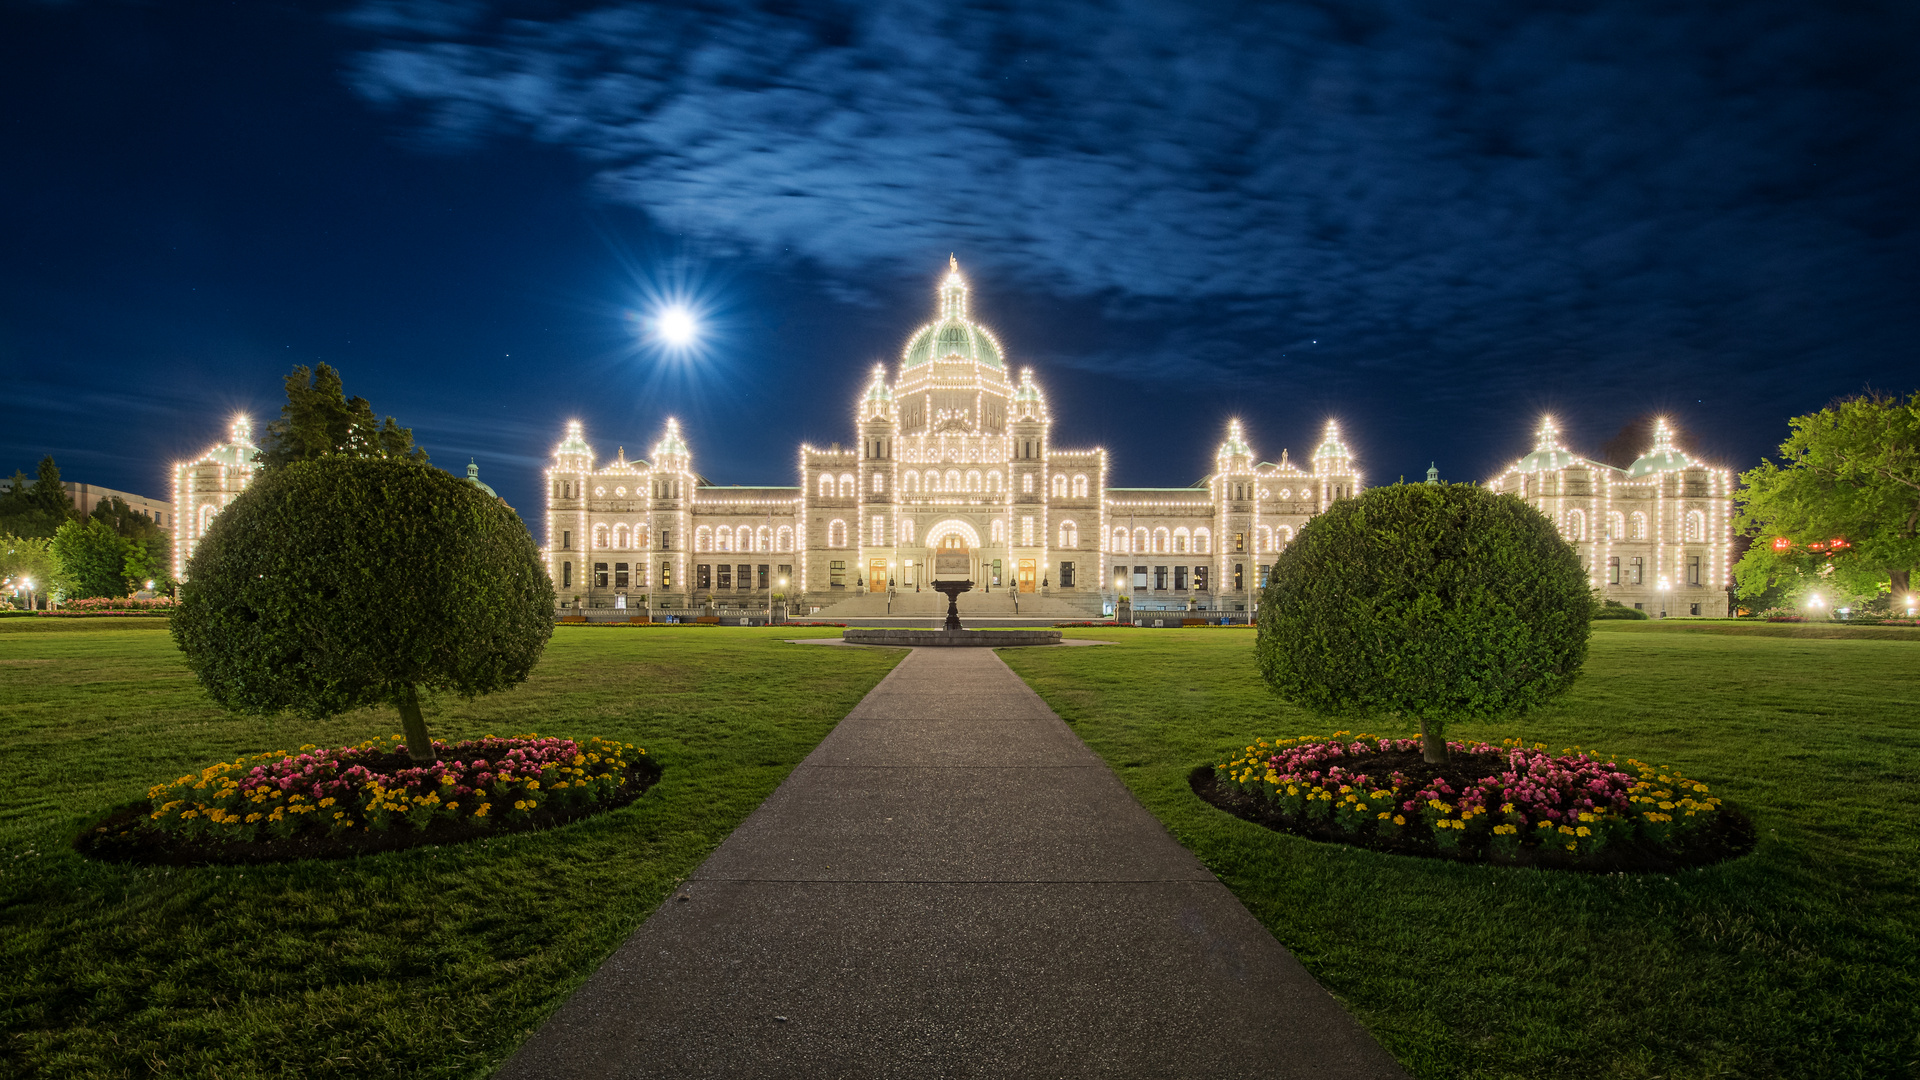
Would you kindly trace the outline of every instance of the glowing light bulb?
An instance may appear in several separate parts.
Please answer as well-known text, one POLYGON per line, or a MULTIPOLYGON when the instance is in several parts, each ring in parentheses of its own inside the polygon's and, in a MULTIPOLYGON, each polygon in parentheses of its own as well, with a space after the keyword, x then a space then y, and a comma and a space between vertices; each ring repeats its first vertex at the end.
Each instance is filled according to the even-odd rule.
POLYGON ((656 319, 656 331, 665 342, 674 346, 684 346, 691 343, 698 334, 698 325, 692 313, 683 306, 673 306, 662 311, 656 319))

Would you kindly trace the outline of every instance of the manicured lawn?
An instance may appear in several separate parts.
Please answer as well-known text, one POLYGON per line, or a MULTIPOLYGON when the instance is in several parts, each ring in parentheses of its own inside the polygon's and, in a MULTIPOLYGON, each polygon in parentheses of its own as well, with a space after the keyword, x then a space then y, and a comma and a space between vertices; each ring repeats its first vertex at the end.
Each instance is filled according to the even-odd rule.
POLYGON ((1754 816, 1761 842, 1749 857, 1673 876, 1597 876, 1444 863, 1313 842, 1244 823, 1196 799, 1187 774, 1258 737, 1328 732, 1336 726, 1276 702, 1256 676, 1251 632, 1214 629, 1067 631, 1121 642, 1116 648, 1007 650, 1002 654, 1119 774, 1135 793, 1419 1078, 1899 1077, 1920 1074, 1920 634, 1913 630, 1671 623, 1599 623, 1583 681, 1554 709, 1512 726, 1461 729, 1455 734, 1493 739, 1514 734, 1559 748, 1575 744, 1679 767, 1754 816))
POLYGON ((367 711, 320 724, 229 716, 209 703, 170 642, 164 620, 0 620, 0 992, 0 1077, 482 1077, 506 1057, 785 776, 904 653, 785 645, 780 637, 838 636, 839 630, 562 627, 527 685, 470 704, 449 699, 428 720, 437 738, 526 733, 612 737, 642 745, 666 770, 661 782, 633 805, 553 831, 341 861, 235 869, 148 868, 87 862, 68 847, 81 826, 113 804, 142 797, 147 784, 247 752, 346 743, 398 731, 395 713, 367 711))

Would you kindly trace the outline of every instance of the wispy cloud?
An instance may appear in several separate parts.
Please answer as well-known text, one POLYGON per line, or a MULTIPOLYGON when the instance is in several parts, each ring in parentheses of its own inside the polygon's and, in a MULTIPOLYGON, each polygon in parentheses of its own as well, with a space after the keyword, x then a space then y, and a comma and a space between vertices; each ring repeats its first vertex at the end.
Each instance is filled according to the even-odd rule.
POLYGON ((1121 339, 1089 342, 1078 357, 1112 356, 1142 372, 1260 366, 1318 339, 1354 366, 1429 367, 1444 394, 1451 368, 1541 365, 1611 383, 1737 351, 1762 368, 1881 349, 1914 329, 1913 209, 1906 188, 1920 163, 1911 59, 1915 14, 1766 2, 1720 7, 1610 1, 1576 8, 1475 3, 1207 5, 1130 1, 970 8, 931 2, 794 5, 616 3, 562 18, 516 18, 482 4, 382 0, 349 17, 381 38, 353 61, 351 83, 369 102, 410 113, 417 138, 447 148, 508 133, 570 148, 594 164, 603 196, 642 208, 665 228, 762 256, 803 258, 849 281, 924 269, 948 251, 1030 288, 1103 301, 1121 339))

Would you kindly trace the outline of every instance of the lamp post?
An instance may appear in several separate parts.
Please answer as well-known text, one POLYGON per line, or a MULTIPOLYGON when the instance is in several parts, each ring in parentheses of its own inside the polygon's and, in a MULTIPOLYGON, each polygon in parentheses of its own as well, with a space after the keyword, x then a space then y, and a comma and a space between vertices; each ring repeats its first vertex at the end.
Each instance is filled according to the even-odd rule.
POLYGON ((1671 586, 1669 578, 1665 575, 1660 576, 1657 587, 1660 594, 1660 617, 1664 619, 1667 615, 1666 607, 1667 603, 1667 596, 1671 586))
POLYGON ((33 583, 29 577, 22 579, 22 586, 25 590, 27 595, 27 610, 30 612, 35 610, 34 597, 34 588, 33 583))
MULTIPOLYGON (((1126 580, 1125 570, 1117 570, 1115 576, 1115 599, 1114 606, 1115 622, 1119 623, 1119 616, 1126 580)), ((1129 622, 1131 622, 1131 612, 1129 612, 1129 622)))
POLYGON ((1824 602, 1819 593, 1814 593, 1809 596, 1807 603, 1807 607, 1811 610, 1816 612, 1823 607, 1824 602))

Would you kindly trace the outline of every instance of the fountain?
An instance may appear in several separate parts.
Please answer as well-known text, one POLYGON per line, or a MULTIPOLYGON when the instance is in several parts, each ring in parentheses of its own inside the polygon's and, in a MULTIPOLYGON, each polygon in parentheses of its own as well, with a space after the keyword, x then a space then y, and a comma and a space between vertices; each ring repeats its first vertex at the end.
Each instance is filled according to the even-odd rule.
POLYGON ((843 640, 856 644, 911 646, 1005 646, 1058 644, 1061 639, 1060 631, 1023 628, 982 632, 965 630, 961 624, 957 603, 958 596, 973 589, 969 550, 961 545, 959 536, 949 534, 935 551, 930 587, 947 596, 949 603, 943 629, 851 628, 843 631, 843 640))

